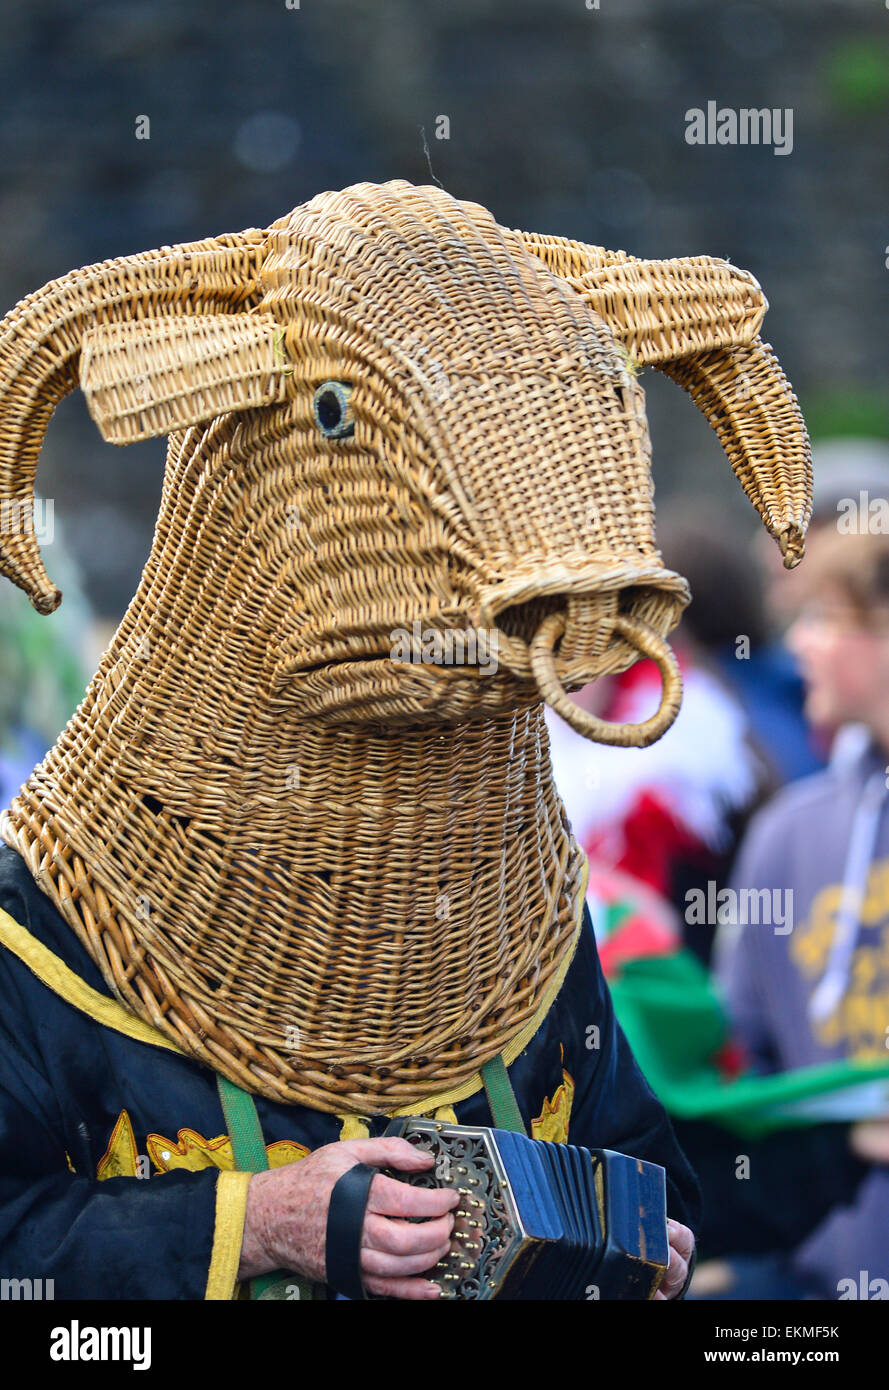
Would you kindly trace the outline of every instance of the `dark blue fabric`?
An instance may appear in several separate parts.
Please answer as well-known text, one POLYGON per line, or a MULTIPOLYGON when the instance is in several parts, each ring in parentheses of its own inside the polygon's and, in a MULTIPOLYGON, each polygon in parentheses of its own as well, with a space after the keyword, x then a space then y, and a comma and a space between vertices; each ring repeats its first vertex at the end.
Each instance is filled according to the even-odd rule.
POLYGON ((803 715, 804 684, 792 655, 783 644, 777 642, 753 651, 744 659, 739 659, 734 647, 715 654, 716 661, 723 675, 743 704, 755 736, 765 750, 783 783, 811 775, 825 766, 814 745, 810 729, 803 715))
MULTIPOLYGON (((95 1174, 123 1109, 129 1115, 138 1153, 145 1156, 147 1135, 163 1136, 175 1144, 186 1128, 209 1140, 227 1133, 212 1071, 196 1062, 102 1027, 49 990, 12 954, 0 948, 0 1278, 54 1278, 56 1298, 203 1298, 212 1245, 217 1170, 157 1172, 146 1178, 114 1177, 98 1182, 95 1174)), ((671 1215, 694 1228, 698 1219, 698 1187, 663 1110, 639 1072, 615 1019, 587 917, 581 943, 559 995, 536 1037, 509 1070, 527 1130, 565 1083, 575 1087, 569 1138, 573 1143, 617 1149, 662 1164, 667 1170, 671 1215)), ((0 845, 0 905, 95 989, 108 996, 103 978, 53 904, 37 889, 20 855, 0 845)), ((338 1139, 342 1123, 336 1116, 255 1097, 266 1144, 287 1139, 311 1149, 338 1139)), ((483 1090, 455 1107, 460 1123, 493 1124, 483 1090)), ((388 1120, 370 1116, 371 1134, 382 1134, 388 1120)))

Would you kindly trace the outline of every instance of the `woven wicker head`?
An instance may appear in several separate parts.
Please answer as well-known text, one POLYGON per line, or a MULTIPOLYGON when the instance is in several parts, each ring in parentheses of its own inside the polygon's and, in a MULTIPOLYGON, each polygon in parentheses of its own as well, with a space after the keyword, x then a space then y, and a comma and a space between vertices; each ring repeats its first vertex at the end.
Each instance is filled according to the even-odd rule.
POLYGON ((122 259, 70 275, 30 297, 6 318, 0 342, 0 501, 4 508, 0 566, 45 613, 61 598, 45 574, 28 520, 39 444, 52 408, 78 378, 104 437, 122 444, 154 434, 172 434, 163 513, 149 564, 155 623, 177 606, 183 592, 216 594, 212 630, 214 680, 235 682, 243 635, 220 643, 225 626, 249 615, 252 665, 274 699, 296 702, 305 718, 330 723, 446 723, 491 716, 537 691, 593 739, 644 745, 660 735, 679 710, 679 674, 665 639, 689 599, 686 582, 664 568, 655 544, 648 433, 636 366, 653 362, 687 387, 716 427, 738 476, 791 565, 799 559, 810 505, 808 445, 796 403, 769 349, 756 337, 767 305, 753 277, 707 257, 650 263, 569 242, 506 231, 481 207, 401 182, 320 195, 267 230, 122 259), (654 657, 665 680, 661 710, 644 725, 612 727, 579 712, 563 691, 625 668, 642 653, 654 657))
POLYGON ((122 1002, 190 1054, 263 1095, 340 1112, 385 1112, 476 1089, 478 1065, 529 1037, 565 974, 579 929, 583 861, 552 780, 542 698, 593 739, 642 746, 662 734, 679 709, 680 679, 666 639, 689 596, 684 579, 665 569, 655 544, 648 434, 636 365, 652 362, 686 387, 714 425, 739 478, 791 565, 799 559, 810 506, 808 445, 794 397, 758 332, 766 304, 752 277, 709 258, 651 262, 500 228, 483 208, 401 182, 321 195, 269 228, 109 262, 63 277, 22 302, 0 327, 0 567, 47 613, 60 601, 41 561, 30 522, 36 461, 52 407, 79 382, 104 436, 118 443, 170 434, 160 518, 141 584, 75 716, 2 818, 2 837, 22 853, 122 1002), (609 725, 579 711, 565 690, 628 664, 649 653, 664 673, 661 709, 641 725, 609 725))

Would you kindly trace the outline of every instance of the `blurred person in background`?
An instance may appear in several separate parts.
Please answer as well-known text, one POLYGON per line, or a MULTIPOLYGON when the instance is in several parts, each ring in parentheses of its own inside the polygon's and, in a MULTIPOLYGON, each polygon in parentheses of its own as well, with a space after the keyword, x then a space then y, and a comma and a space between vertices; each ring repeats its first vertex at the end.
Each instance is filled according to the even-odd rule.
MULTIPOLYGON (((604 969, 614 992, 616 1013, 641 1053, 640 1022, 651 1031, 646 1056, 671 1052, 663 1028, 711 1036, 718 1048, 705 1058, 689 1046, 690 1069, 680 1107, 672 1108, 659 1083, 683 1086, 674 1061, 645 1073, 670 1110, 673 1127, 700 1180, 705 1204, 699 1244, 704 1261, 695 1284, 726 1287, 734 1282, 734 1265, 722 1261, 743 1251, 740 1264, 798 1244, 823 1221, 839 1200, 851 1202, 869 1169, 849 1142, 849 1125, 831 1120, 790 1128, 778 1122, 756 1140, 727 1127, 706 1108, 696 1112, 703 1063, 711 1080, 727 1086, 751 1070, 751 1058, 741 1039, 734 1039, 705 977, 682 965, 683 945, 707 962, 717 922, 715 914, 700 922, 686 905, 712 885, 713 897, 728 883, 733 860, 749 818, 788 777, 823 766, 811 744, 804 710, 805 688, 793 654, 782 645, 783 614, 771 625, 763 600, 762 576, 745 543, 720 518, 697 505, 666 508, 657 533, 666 564, 688 576, 693 596, 674 641, 684 680, 683 704, 675 724, 658 743, 643 751, 586 744, 548 711, 557 784, 590 859, 589 902, 604 969), (738 1182, 738 1149, 749 1155, 755 1182, 738 1182), (638 1011, 646 997, 654 1006, 650 1017, 638 1011)), ((647 662, 629 673, 601 680, 573 696, 587 708, 608 718, 643 718, 654 704, 659 677, 647 662)), ((755 1297, 796 1297, 797 1286, 778 1277, 760 1279, 755 1297)), ((826 517, 837 516, 831 499, 826 517)))
POLYGON ((765 569, 765 552, 754 535, 752 549, 715 515, 707 517, 697 505, 691 518, 674 523, 667 534, 668 564, 674 565, 687 548, 706 581, 710 575, 719 575, 719 583, 702 582, 695 585, 692 572, 692 603, 687 616, 699 648, 739 702, 748 720, 748 735, 767 765, 771 789, 817 771, 826 761, 804 716, 804 685, 794 659, 782 637, 797 608, 799 570, 785 571, 776 546, 777 573, 770 554, 765 569))
MULTIPOLYGON (((889 616, 889 535, 821 524, 810 544, 799 591, 802 603, 786 640, 799 661, 806 686, 806 714, 817 727, 836 729, 854 723, 867 732, 854 754, 833 760, 828 768, 783 790, 752 819, 732 876, 732 889, 793 895, 790 929, 779 932, 767 924, 730 922, 721 928, 716 957, 717 976, 734 1030, 759 1073, 781 1073, 837 1059, 885 1062, 889 1035, 889 616)), ((889 1298, 889 1117, 864 1115, 846 1132, 851 1149, 867 1166, 853 1193, 839 1191, 836 1205, 793 1251, 731 1261, 722 1294, 730 1298, 841 1298, 864 1278, 874 1297, 889 1298)))
MULTIPOLYGON (((783 642, 783 635, 794 621, 807 590, 806 563, 793 571, 785 570, 775 546, 761 543, 770 537, 753 532, 753 553, 763 581, 765 607, 776 639, 765 653, 754 654, 750 663, 738 666, 734 674, 737 688, 746 702, 745 687, 752 697, 749 707, 757 728, 777 757, 785 781, 808 775, 832 757, 853 756, 866 736, 857 725, 847 724, 841 729, 807 720, 808 734, 802 747, 797 731, 782 751, 785 731, 780 710, 792 708, 795 719, 802 708, 802 683, 796 662, 783 642), (770 724, 777 737, 769 737, 770 724), (765 725, 757 714, 761 712, 766 718, 765 725)), ((813 446, 814 506, 808 530, 809 545, 824 530, 856 535, 863 527, 889 533, 889 443, 880 439, 848 437, 828 440, 813 446)))
MULTIPOLYGON (((824 527, 832 530, 852 524, 857 518, 848 515, 847 501, 852 500, 859 507, 862 491, 870 502, 889 498, 889 442, 872 438, 839 437, 814 444, 812 449, 814 492, 813 509, 807 533, 809 544, 824 527)), ((793 621, 806 590, 806 560, 794 571, 785 571, 780 554, 766 533, 753 532, 753 549, 763 578, 765 606, 778 632, 784 632, 793 621)))
MULTIPOLYGON (((668 733, 647 749, 619 748, 589 743, 547 709, 555 778, 575 833, 590 861, 590 907, 598 932, 615 894, 638 903, 631 930, 624 925, 619 954, 622 959, 683 941, 705 962, 709 960, 714 923, 700 923, 685 910, 692 890, 724 885, 740 835, 751 813, 781 781, 769 749, 757 740, 749 714, 727 678, 746 661, 735 659, 739 636, 747 640, 743 650, 756 654, 767 645, 760 591, 744 542, 718 518, 688 501, 665 508, 657 532, 665 564, 688 577, 693 598, 672 641, 683 679, 682 706, 668 733)), ((572 696, 583 707, 614 721, 639 721, 655 709, 661 679, 652 661, 640 661, 626 672, 599 681, 572 696)), ((606 972, 617 946, 605 940, 601 947, 606 972)), ((797 734, 791 709, 784 718, 787 730, 797 734)), ((799 694, 800 739, 805 741, 799 694)))

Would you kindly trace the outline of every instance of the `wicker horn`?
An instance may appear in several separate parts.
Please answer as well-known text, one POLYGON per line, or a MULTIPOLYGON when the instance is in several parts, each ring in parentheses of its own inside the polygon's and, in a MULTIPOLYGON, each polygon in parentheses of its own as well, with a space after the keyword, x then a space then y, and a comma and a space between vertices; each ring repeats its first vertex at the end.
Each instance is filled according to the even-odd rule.
POLYGON ((57 404, 78 385, 80 349, 91 330, 94 353, 102 333, 131 319, 231 315, 254 306, 262 295, 259 275, 267 233, 252 229, 241 233, 124 257, 77 270, 43 287, 19 303, 0 324, 0 571, 25 591, 38 612, 51 613, 61 601, 61 593, 49 580, 40 556, 33 525, 34 485, 38 458, 49 420, 57 404))
POLYGON ((757 337, 751 344, 677 360, 661 367, 662 372, 687 390, 716 433, 736 475, 780 549, 786 569, 794 568, 804 556, 804 541, 812 509, 812 476, 811 447, 798 402, 770 346, 757 337))
POLYGON ((579 294, 592 310, 603 319, 626 350, 630 367, 652 364, 685 388, 714 428, 735 473, 770 534, 778 541, 787 569, 801 560, 812 504, 811 448, 798 402, 770 347, 758 335, 768 304, 755 278, 719 259, 703 257, 648 261, 559 238, 520 233, 525 246, 579 294))

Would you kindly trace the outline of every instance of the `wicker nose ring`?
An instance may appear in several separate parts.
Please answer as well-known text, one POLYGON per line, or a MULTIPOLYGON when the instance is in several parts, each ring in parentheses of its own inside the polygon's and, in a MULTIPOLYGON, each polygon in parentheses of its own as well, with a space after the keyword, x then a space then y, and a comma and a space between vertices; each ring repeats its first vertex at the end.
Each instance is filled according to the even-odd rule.
POLYGON ((651 658, 659 669, 663 685, 660 706, 655 714, 643 722, 620 724, 605 720, 583 710, 571 700, 561 684, 555 668, 555 646, 565 629, 567 615, 559 611, 546 618, 541 624, 530 646, 531 667, 540 695, 569 725, 586 738, 605 744, 628 747, 647 747, 658 739, 673 723, 680 708, 682 681, 675 655, 664 639, 642 620, 619 614, 614 621, 614 631, 631 644, 641 655, 651 658))

